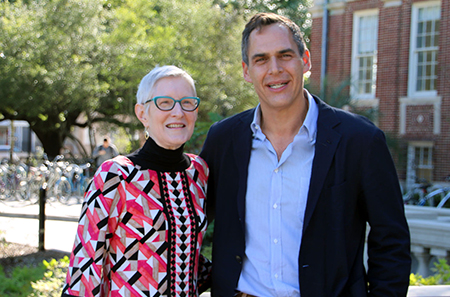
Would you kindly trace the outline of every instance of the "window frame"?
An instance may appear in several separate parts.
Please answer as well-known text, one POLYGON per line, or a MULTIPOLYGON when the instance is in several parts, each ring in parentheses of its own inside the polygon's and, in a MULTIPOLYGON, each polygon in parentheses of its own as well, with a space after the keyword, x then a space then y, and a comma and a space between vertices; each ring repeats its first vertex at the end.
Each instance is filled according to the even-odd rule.
POLYGON ((429 141, 413 141, 408 143, 408 158, 407 175, 407 179, 408 189, 412 185, 416 183, 416 178, 419 178, 417 171, 420 170, 430 170, 429 178, 426 180, 431 183, 433 180, 433 175, 434 165, 433 161, 434 147, 434 143, 429 141), (423 149, 428 149, 428 164, 423 163, 423 149), (416 160, 416 149, 420 149, 420 160, 416 160))
MULTIPOLYGON (((418 20, 419 14, 420 9, 429 7, 438 6, 439 8, 439 19, 441 19, 441 1, 428 1, 426 2, 420 2, 412 4, 411 15, 410 44, 409 61, 408 94, 409 97, 433 97, 437 96, 437 81, 438 77, 437 66, 439 61, 438 57, 439 49, 439 44, 435 47, 429 47, 429 49, 436 51, 435 84, 435 90, 416 91, 417 81, 417 74, 418 60, 417 39, 418 20)), ((441 27, 439 31, 441 31, 441 27)))
POLYGON ((375 99, 376 92, 377 74, 377 68, 378 42, 379 20, 379 9, 370 9, 368 10, 363 10, 354 12, 353 17, 352 47, 352 58, 351 67, 352 83, 350 88, 350 92, 352 100, 360 100, 375 99), (372 65, 375 65, 374 69, 372 69, 372 81, 374 88, 370 93, 358 94, 360 78, 359 75, 359 67, 360 57, 369 55, 360 55, 358 49, 360 26, 361 18, 369 16, 377 16, 376 29, 376 34, 374 42, 376 43, 375 50, 372 56, 373 57, 373 61, 372 65))

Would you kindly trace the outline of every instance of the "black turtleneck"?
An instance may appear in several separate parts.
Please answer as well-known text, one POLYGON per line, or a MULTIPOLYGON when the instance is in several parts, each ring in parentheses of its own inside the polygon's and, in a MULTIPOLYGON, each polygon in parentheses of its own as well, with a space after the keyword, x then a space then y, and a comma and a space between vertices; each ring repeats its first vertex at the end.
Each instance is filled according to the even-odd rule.
POLYGON ((149 137, 142 148, 139 149, 127 156, 135 165, 139 165, 143 170, 151 169, 152 170, 163 172, 184 171, 190 166, 190 158, 183 153, 184 144, 179 148, 175 150, 170 150, 160 147, 153 139, 149 137))

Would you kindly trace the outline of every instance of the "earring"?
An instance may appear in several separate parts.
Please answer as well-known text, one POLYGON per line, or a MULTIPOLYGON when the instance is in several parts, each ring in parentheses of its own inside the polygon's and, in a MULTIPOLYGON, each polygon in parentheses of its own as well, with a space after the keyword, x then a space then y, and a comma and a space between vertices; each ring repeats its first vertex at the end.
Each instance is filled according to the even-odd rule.
POLYGON ((149 134, 146 128, 145 131, 145 135, 144 136, 146 141, 149 137, 149 134))

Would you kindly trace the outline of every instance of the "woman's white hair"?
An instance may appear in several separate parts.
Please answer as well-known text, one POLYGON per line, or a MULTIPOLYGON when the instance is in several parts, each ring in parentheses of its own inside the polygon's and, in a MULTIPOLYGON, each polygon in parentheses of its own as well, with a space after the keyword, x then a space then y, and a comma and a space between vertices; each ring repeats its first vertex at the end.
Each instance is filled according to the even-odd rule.
POLYGON ((196 95, 196 90, 194 81, 192 77, 185 71, 175 66, 171 65, 161 66, 161 67, 157 66, 152 70, 145 76, 144 76, 139 85, 138 90, 136 95, 137 99, 137 103, 142 104, 153 97, 154 87, 157 81, 163 78, 168 77, 182 77, 186 79, 191 85, 196 95))

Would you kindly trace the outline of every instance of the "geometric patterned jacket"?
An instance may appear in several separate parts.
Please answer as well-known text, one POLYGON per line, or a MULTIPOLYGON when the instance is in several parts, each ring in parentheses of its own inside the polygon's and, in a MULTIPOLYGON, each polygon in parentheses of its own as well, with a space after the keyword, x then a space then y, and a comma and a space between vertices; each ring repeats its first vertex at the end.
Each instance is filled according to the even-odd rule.
POLYGON ((128 157, 120 156, 104 162, 97 171, 85 194, 73 250, 70 257, 70 263, 62 296, 112 296, 196 296, 207 288, 205 286, 210 275, 211 264, 200 253, 203 237, 207 226, 205 196, 209 171, 206 163, 196 155, 184 154, 190 161, 189 168, 180 171, 164 172, 147 169, 142 170, 140 166, 133 163, 128 157))

